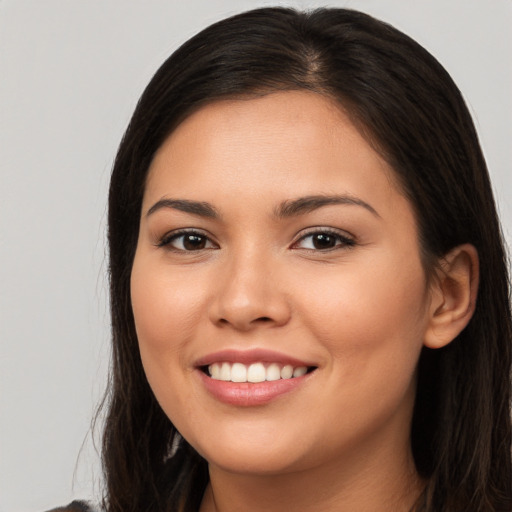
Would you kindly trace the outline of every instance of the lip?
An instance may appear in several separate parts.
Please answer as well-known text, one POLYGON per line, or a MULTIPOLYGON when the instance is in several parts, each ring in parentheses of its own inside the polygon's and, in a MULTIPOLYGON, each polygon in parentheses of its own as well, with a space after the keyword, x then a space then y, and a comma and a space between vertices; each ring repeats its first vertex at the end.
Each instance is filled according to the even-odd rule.
POLYGON ((312 373, 305 374, 304 376, 287 379, 282 379, 274 381, 266 381, 258 383, 237 383, 212 379, 201 370, 197 368, 196 373, 207 391, 216 399, 224 403, 235 406, 248 407, 260 406, 270 402, 285 394, 289 393, 306 384, 312 375, 312 373))
POLYGON ((247 365, 258 362, 267 363, 278 363, 283 365, 318 367, 313 363, 302 360, 277 352, 264 349, 253 349, 244 351, 236 350, 224 350, 209 354, 198 359, 195 363, 195 373, 209 394, 219 401, 230 405, 244 407, 260 406, 268 403, 283 395, 290 393, 305 385, 309 380, 314 372, 308 373, 300 377, 255 383, 244 382, 240 383, 212 379, 203 371, 204 367, 217 362, 241 363, 247 365))
POLYGON ((203 367, 218 362, 226 362, 233 363, 237 362, 248 365, 256 362, 269 363, 279 363, 283 365, 291 365, 295 367, 304 366, 310 367, 319 365, 312 362, 298 359, 282 353, 265 349, 255 348, 257 349, 243 350, 228 349, 209 354, 198 359, 194 364, 195 367, 203 367))

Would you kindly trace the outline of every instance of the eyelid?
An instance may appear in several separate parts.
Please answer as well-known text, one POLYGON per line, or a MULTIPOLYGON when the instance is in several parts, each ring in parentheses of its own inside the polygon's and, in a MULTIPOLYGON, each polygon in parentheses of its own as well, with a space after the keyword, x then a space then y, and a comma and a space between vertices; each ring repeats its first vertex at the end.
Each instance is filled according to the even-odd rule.
POLYGON ((161 248, 166 248, 178 252, 198 252, 202 250, 210 250, 213 248, 219 248, 218 243, 213 240, 213 237, 203 230, 198 228, 181 228, 167 232, 161 237, 159 239, 155 245, 161 248), (215 247, 209 247, 195 251, 188 251, 184 249, 179 249, 171 245, 172 242, 180 237, 187 235, 196 235, 207 239, 207 241, 215 247))
POLYGON ((320 252, 326 252, 331 250, 351 248, 357 243, 355 237, 346 231, 331 227, 321 226, 317 226, 308 228, 300 232, 295 239, 291 246, 292 249, 299 249, 320 252), (333 236, 338 238, 341 243, 334 246, 334 247, 326 249, 316 249, 296 247, 299 243, 308 237, 316 234, 324 234, 333 236))
MULTIPOLYGON (((353 247, 356 243, 355 237, 347 232, 336 228, 323 226, 314 226, 301 231, 295 238, 290 247, 292 249, 299 249, 320 252, 324 252, 337 249, 353 247), (326 234, 337 238, 338 242, 334 247, 323 249, 297 247, 299 243, 308 237, 317 234, 326 234)), ((155 243, 155 247, 164 248, 178 252, 198 252, 204 250, 218 249, 219 245, 210 234, 199 228, 180 228, 166 233, 155 243), (173 241, 185 235, 194 235, 205 238, 207 242, 214 247, 207 247, 195 250, 189 250, 177 248, 171 245, 173 241)))

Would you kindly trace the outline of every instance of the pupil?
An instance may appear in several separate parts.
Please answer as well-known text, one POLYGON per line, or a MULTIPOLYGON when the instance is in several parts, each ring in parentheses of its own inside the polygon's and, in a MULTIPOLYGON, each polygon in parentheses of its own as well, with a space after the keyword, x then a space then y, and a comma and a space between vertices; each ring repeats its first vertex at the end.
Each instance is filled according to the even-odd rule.
POLYGON ((313 239, 313 243, 316 249, 324 249, 331 248, 335 246, 335 239, 332 235, 324 234, 317 234, 313 239))
POLYGON ((184 239, 183 244, 186 250, 194 250, 203 249, 205 246, 205 238, 201 236, 195 235, 187 235, 184 239))

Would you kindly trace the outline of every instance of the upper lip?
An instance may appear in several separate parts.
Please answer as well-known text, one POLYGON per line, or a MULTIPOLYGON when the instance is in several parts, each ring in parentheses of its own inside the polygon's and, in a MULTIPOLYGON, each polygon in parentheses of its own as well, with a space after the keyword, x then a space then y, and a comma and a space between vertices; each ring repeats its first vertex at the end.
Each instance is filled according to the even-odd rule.
POLYGON ((195 363, 195 367, 203 367, 214 363, 225 362, 235 363, 236 362, 248 365, 256 362, 269 363, 278 363, 284 365, 291 365, 295 367, 308 366, 306 367, 317 366, 313 363, 298 359, 289 355, 266 349, 257 348, 246 350, 228 349, 215 352, 199 358, 195 363))

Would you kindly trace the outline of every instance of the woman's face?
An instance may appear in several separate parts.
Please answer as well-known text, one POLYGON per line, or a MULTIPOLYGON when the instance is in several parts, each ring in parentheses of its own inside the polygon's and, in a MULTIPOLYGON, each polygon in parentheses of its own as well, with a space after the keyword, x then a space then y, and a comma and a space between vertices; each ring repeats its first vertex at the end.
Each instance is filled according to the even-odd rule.
POLYGON ((214 466, 237 472, 264 474, 305 469, 338 461, 352 465, 376 456, 394 457, 407 451, 415 389, 415 369, 428 324, 429 292, 420 258, 416 226, 412 208, 395 183, 393 172, 357 131, 346 115, 325 97, 309 92, 279 92, 256 99, 221 101, 202 108, 183 122, 161 146, 151 165, 144 196, 138 242, 131 278, 132 303, 143 364, 150 384, 162 408, 182 435, 214 466))

